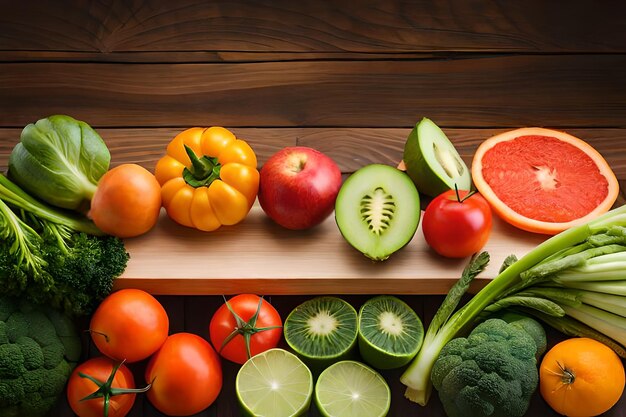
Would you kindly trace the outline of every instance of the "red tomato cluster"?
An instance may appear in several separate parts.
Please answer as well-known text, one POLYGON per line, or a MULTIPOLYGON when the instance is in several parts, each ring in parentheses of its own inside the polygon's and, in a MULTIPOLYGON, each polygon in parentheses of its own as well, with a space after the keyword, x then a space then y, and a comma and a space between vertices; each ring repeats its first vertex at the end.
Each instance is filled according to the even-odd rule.
POLYGON ((149 401, 162 413, 175 416, 187 416, 199 413, 211 405, 220 393, 222 386, 222 372, 220 359, 216 349, 226 359, 242 364, 251 356, 277 346, 282 333, 282 321, 277 311, 264 299, 252 294, 241 294, 225 302, 212 317, 209 332, 214 348, 202 337, 189 333, 176 333, 169 336, 169 319, 165 310, 158 300, 145 291, 134 289, 124 289, 112 293, 99 306, 91 318, 90 327, 91 339, 103 356, 88 359, 74 370, 67 384, 67 397, 71 408, 80 417, 125 417, 133 406, 137 393, 145 392, 149 401), (131 370, 124 364, 146 360, 145 387, 137 389, 131 370))

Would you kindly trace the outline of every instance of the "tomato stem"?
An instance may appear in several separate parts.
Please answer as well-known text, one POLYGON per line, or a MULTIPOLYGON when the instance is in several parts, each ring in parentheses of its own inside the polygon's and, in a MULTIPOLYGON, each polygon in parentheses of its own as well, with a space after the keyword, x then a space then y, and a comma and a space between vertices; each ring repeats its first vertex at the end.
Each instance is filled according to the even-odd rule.
POLYGON ((455 191, 457 200, 459 203, 462 203, 476 193, 476 190, 472 190, 468 192, 469 193, 462 198, 461 199, 457 184, 455 182, 454 187, 455 191))
POLYGON ((238 335, 242 335, 244 339, 246 348, 246 354, 248 359, 251 358, 250 344, 252 335, 260 332, 280 328, 283 326, 278 326, 256 327, 256 323, 263 303, 263 297, 259 297, 259 302, 256 310, 253 316, 247 322, 240 317, 234 310, 224 296, 225 305, 236 320, 237 324, 236 328, 225 338, 220 347, 220 353, 229 342, 238 335))
POLYGON ((560 373, 562 383, 566 385, 569 385, 575 382, 576 377, 573 371, 569 369, 557 361, 557 365, 561 371, 561 375, 560 373))
POLYGON ((81 399, 81 402, 93 399, 102 398, 104 399, 103 412, 104 417, 108 417, 108 413, 110 404, 110 397, 117 395, 142 393, 148 391, 151 387, 151 383, 142 388, 116 388, 112 387, 113 380, 119 368, 125 361, 122 361, 115 364, 107 380, 106 381, 102 381, 90 375, 80 372, 78 374, 81 378, 85 378, 91 381, 98 386, 98 389, 89 395, 81 399))

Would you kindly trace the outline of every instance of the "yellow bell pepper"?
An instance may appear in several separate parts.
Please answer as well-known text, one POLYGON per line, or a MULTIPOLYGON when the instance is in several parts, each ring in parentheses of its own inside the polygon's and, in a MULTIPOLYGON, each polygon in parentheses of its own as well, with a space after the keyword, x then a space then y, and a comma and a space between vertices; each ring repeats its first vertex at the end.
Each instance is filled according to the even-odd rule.
POLYGON ((185 129, 168 144, 166 154, 156 163, 155 176, 161 187, 163 205, 171 219, 182 225, 205 231, 214 231, 222 225, 235 225, 246 217, 257 196, 260 178, 255 153, 245 141, 236 138, 234 134, 222 127, 196 128, 185 129))

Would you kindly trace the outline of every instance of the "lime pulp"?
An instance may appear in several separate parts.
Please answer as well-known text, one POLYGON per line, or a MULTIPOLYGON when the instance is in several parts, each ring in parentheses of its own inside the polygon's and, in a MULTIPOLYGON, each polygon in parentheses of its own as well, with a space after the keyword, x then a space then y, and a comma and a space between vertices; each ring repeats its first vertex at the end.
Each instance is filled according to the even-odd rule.
POLYGON ((283 417, 295 417, 305 415, 310 407, 313 389, 313 381, 311 372, 303 362, 293 354, 281 349, 275 348, 264 352, 249 359, 240 369, 236 378, 236 391, 238 400, 245 414, 250 416, 283 417))

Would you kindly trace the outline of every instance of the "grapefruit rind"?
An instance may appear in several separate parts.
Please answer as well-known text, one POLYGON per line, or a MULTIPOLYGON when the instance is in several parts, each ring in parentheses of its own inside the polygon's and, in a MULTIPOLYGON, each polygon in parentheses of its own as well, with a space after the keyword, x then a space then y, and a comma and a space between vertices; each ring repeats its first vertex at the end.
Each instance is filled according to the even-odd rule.
POLYGON ((589 222, 598 216, 610 210, 618 197, 619 189, 618 181, 609 165, 600 153, 590 145, 582 140, 565 132, 543 128, 533 127, 516 129, 496 135, 484 141, 478 148, 474 156, 471 168, 472 178, 477 189, 490 204, 497 215, 515 227, 531 232, 552 235, 559 233, 571 227, 589 222), (599 171, 607 180, 607 194, 605 199, 586 215, 568 222, 547 222, 527 217, 513 210, 500 199, 484 178, 482 170, 482 160, 485 153, 499 143, 516 139, 523 136, 543 136, 552 137, 570 144, 587 154, 595 163, 599 171))

